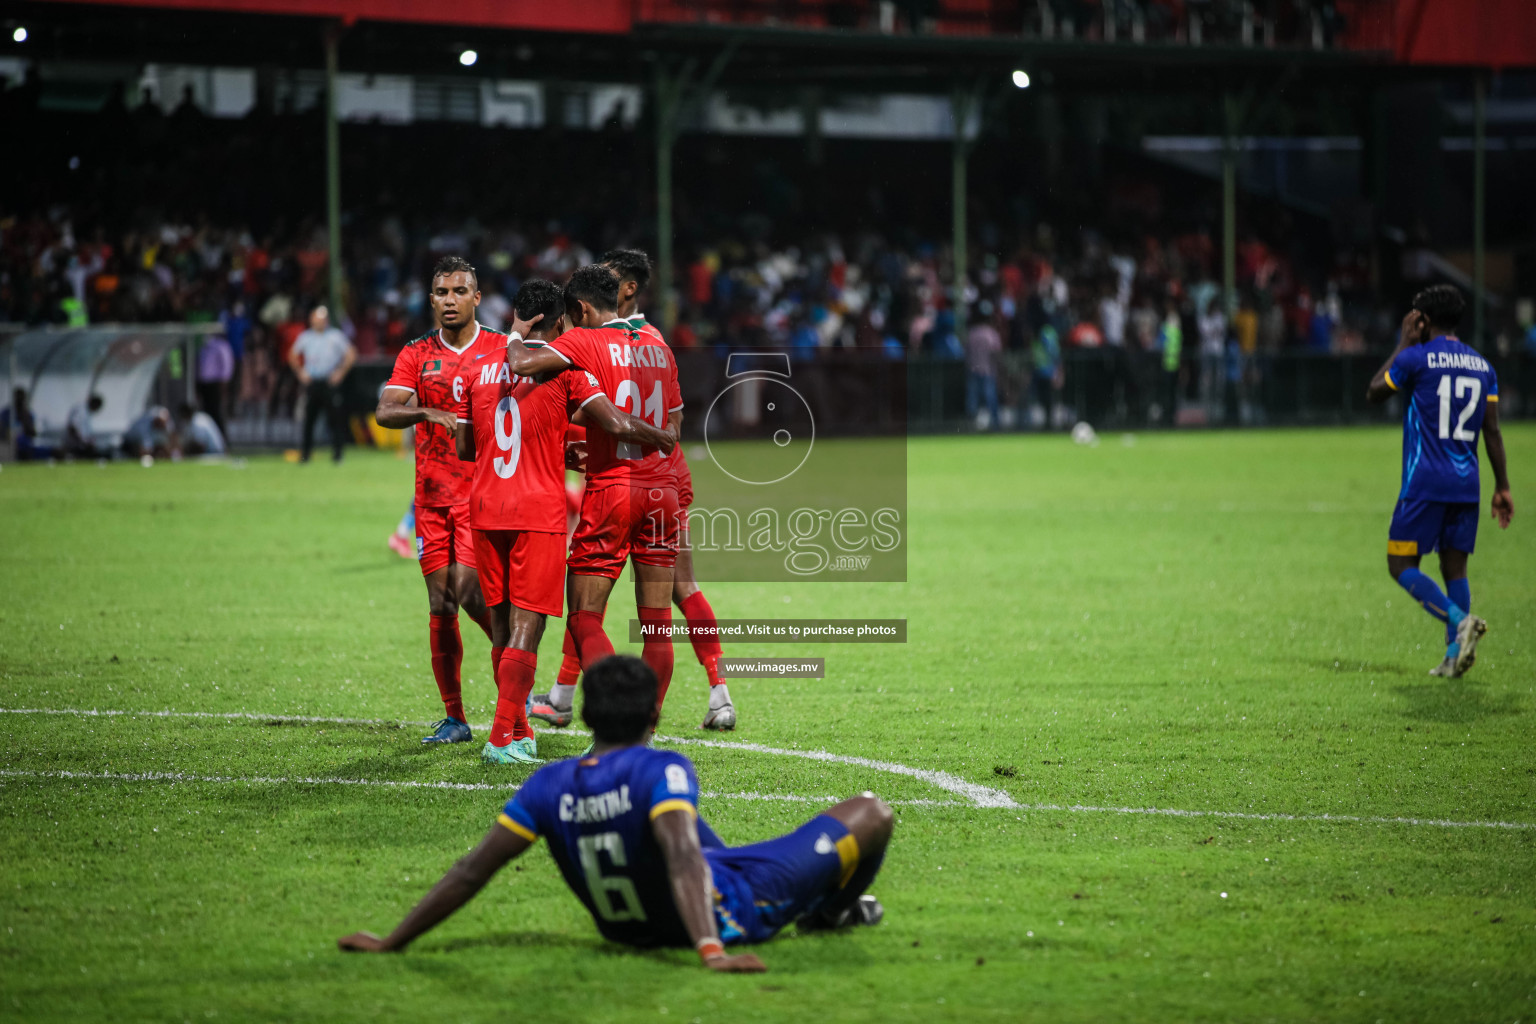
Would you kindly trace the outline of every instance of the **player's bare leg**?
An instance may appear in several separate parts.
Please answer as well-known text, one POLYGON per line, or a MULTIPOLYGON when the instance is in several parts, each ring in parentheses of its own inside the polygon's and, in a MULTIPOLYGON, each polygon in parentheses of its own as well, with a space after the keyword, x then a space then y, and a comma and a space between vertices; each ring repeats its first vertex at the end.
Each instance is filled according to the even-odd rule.
POLYGON ((469 742, 472 736, 462 704, 461 677, 463 646, 458 624, 458 604, 453 583, 453 573, 457 566, 448 565, 425 576, 430 612, 429 631, 432 670, 445 710, 445 718, 437 723, 432 734, 421 740, 425 744, 469 742))
POLYGON ((801 929, 823 929, 876 924, 883 918, 883 907, 875 897, 864 892, 873 880, 881 865, 893 831, 894 817, 890 807, 871 792, 835 804, 823 813, 836 819, 846 827, 856 847, 854 853, 857 863, 840 889, 812 914, 799 921, 801 929))
POLYGON ((541 614, 505 602, 488 608, 498 697, 491 734, 482 752, 482 760, 498 764, 538 764, 536 741, 526 713, 526 707, 536 668, 536 652, 544 630, 546 617, 541 614))
POLYGON ((459 609, 470 617, 485 633, 488 639, 494 640, 486 604, 479 583, 478 575, 475 569, 456 563, 451 568, 453 580, 453 590, 459 609))
POLYGON ((701 728, 723 731, 734 729, 737 717, 727 686, 719 674, 719 661, 723 653, 716 632, 718 625, 711 606, 700 590, 694 574, 688 528, 684 526, 679 529, 679 544, 671 599, 687 619, 690 640, 700 664, 705 668, 710 688, 708 709, 701 728))
POLYGON ((572 635, 583 669, 614 653, 614 648, 602 628, 602 620, 615 580, 606 576, 569 573, 567 579, 567 601, 569 609, 567 628, 572 635))

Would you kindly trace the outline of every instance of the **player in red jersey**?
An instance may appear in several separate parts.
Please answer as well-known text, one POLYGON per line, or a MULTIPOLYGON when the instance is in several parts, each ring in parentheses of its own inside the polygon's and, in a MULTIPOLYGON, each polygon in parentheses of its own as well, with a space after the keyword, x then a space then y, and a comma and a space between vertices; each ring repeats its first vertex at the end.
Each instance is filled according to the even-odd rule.
POLYGON ((399 354, 375 413, 379 425, 398 430, 415 424, 417 553, 429 596, 429 637, 433 672, 446 714, 423 743, 460 743, 472 739, 461 699, 462 640, 457 619, 461 608, 490 635, 490 625, 477 577, 468 508, 471 468, 458 460, 455 450, 456 415, 466 384, 487 359, 500 359, 506 336, 479 326, 474 315, 480 299, 475 269, 461 257, 447 256, 434 266, 430 299, 440 330, 410 342, 399 354))
MULTIPOLYGON (((693 499, 691 475, 680 443, 670 455, 679 508, 679 543, 674 575, 672 601, 686 617, 690 639, 699 663, 705 668, 709 684, 709 704, 701 728, 725 731, 735 728, 737 715, 726 684, 720 677, 718 665, 723 652, 718 639, 718 625, 713 609, 699 587, 694 574, 688 536, 688 509, 693 499)), ((619 317, 634 329, 665 345, 661 332, 638 311, 638 298, 649 282, 653 263, 645 252, 632 249, 615 249, 603 254, 598 263, 614 272, 619 280, 619 317)), ((582 666, 569 632, 556 685, 548 694, 534 695, 530 715, 561 727, 571 722, 574 690, 582 666)))
MULTIPOLYGON (((565 490, 565 430, 572 414, 579 410, 606 435, 627 444, 655 446, 664 452, 672 451, 676 436, 619 411, 598 387, 598 378, 584 370, 560 369, 541 381, 512 374, 504 359, 486 359, 466 388, 458 417, 457 457, 474 464, 469 506, 481 585, 490 608, 494 666, 499 694, 495 719, 482 758, 493 763, 539 763, 535 741, 524 708, 534 681, 537 649, 548 615, 561 616, 566 557, 565 490)), ((534 280, 524 285, 514 300, 515 315, 521 322, 537 321, 529 327, 530 345, 552 342, 564 332, 565 310, 560 290, 548 281, 534 280)))
MULTIPOLYGON (((669 460, 659 449, 623 442, 601 430, 589 430, 586 445, 588 482, 568 564, 568 596, 571 608, 566 622, 584 668, 614 652, 602 628, 602 612, 626 560, 633 561, 637 609, 644 635, 642 657, 658 675, 660 700, 664 698, 674 664, 669 630, 673 574, 677 549, 677 494, 669 460)), ((618 280, 608 268, 594 265, 578 268, 567 284, 564 297, 567 314, 575 327, 539 350, 523 346, 520 334, 531 324, 515 319, 509 339, 507 359, 513 373, 532 375, 573 366, 592 372, 614 404, 656 427, 678 434, 682 406, 675 363, 666 344, 633 330, 617 316, 618 280)))

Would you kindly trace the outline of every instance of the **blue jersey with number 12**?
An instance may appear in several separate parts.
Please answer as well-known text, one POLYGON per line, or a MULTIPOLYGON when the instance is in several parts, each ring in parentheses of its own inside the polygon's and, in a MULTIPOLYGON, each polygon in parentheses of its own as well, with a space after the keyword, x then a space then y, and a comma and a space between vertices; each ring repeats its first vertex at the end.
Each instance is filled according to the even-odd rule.
POLYGON ((1401 499, 1459 503, 1480 501, 1477 445, 1487 403, 1498 401, 1497 376, 1488 362, 1476 351, 1453 337, 1439 336, 1426 343, 1409 347, 1395 357, 1387 373, 1387 384, 1405 395, 1407 402, 1404 421, 1401 499))

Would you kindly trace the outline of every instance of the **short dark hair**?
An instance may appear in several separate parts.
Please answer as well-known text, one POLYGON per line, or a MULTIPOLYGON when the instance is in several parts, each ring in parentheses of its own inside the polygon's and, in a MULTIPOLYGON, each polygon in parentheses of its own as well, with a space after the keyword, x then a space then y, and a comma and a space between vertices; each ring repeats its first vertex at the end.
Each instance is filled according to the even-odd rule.
POLYGON ((596 740, 606 743, 629 743, 643 738, 656 707, 658 682, 652 669, 640 659, 629 655, 613 655, 603 659, 584 672, 581 689, 583 693, 582 718, 596 740))
POLYGON ((1413 298, 1412 308, 1424 314, 1431 327, 1453 330, 1459 325, 1466 306, 1465 301, 1459 289, 1449 284, 1437 284, 1424 289, 1413 298))
POLYGON ((565 313, 565 302, 561 289, 551 281, 535 278, 525 282, 516 294, 513 304, 518 319, 527 321, 542 313, 543 318, 532 330, 548 329, 565 313))
POLYGON ((646 252, 635 249, 612 249, 602 255, 598 262, 618 274, 620 282, 633 279, 642 290, 647 286, 652 272, 652 261, 646 252))
POLYGON ((462 257, 455 255, 447 255, 440 258, 434 265, 431 279, 434 283, 437 277, 460 272, 468 273, 474 282, 474 286, 478 291, 478 278, 474 266, 462 257))
POLYGON ((191 403, 184 401, 178 404, 176 412, 176 418, 190 421, 196 411, 191 403))
POLYGON ((599 265, 588 265, 579 268, 573 273, 565 288, 564 301, 567 309, 575 307, 578 301, 585 301, 600 310, 617 310, 619 280, 609 268, 599 265))

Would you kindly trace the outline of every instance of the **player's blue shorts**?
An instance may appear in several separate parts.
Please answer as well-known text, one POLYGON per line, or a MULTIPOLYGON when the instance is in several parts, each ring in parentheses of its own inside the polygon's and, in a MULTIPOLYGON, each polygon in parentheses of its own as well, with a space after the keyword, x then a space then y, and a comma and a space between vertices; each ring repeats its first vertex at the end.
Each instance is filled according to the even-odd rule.
POLYGON ((1453 503, 1410 499, 1399 499, 1390 525, 1388 551, 1390 555, 1408 556, 1423 555, 1438 550, 1453 549, 1472 554, 1475 548, 1480 506, 1474 502, 1453 503))
POLYGON ((725 943, 753 943, 765 941, 786 925, 811 912, 846 883, 858 864, 858 844, 845 825, 829 815, 820 815, 785 836, 746 846, 706 849, 704 853, 712 869, 717 894, 715 911, 721 937, 725 943))

